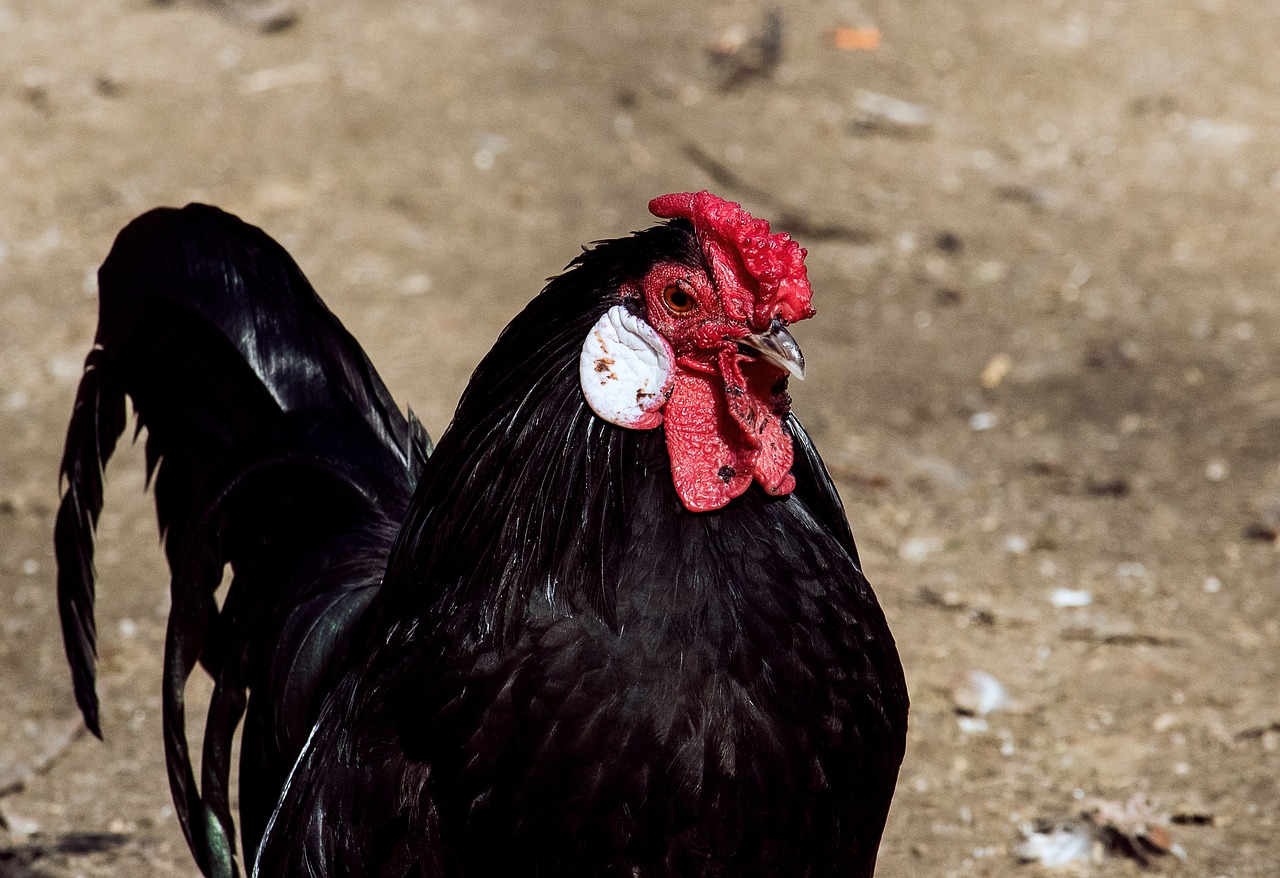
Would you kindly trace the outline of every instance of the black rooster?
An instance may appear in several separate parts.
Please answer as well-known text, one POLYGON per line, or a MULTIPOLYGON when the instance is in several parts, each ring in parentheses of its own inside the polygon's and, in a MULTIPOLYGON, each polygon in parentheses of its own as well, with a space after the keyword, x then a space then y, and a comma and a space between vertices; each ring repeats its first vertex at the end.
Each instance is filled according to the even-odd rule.
POLYGON ((243 856, 261 876, 870 876, 903 753, 908 699, 893 640, 865 577, 837 494, 786 393, 788 372, 803 377, 803 359, 785 325, 812 315, 801 248, 732 204, 704 192, 656 198, 650 209, 670 222, 586 250, 514 319, 479 366, 435 451, 412 413, 403 418, 359 346, 322 304, 290 257, 263 232, 205 205, 152 211, 126 227, 100 271, 100 324, 69 426, 56 537, 63 628, 78 700, 90 729, 99 732, 94 676, 92 534, 102 502, 102 469, 125 425, 125 396, 148 431, 147 456, 173 580, 164 674, 165 738, 171 789, 191 849, 206 875, 237 873, 228 787, 232 738, 244 718, 239 788, 243 856), (184 685, 198 661, 217 683, 205 728, 201 784, 196 785, 184 731, 184 685), (220 607, 214 597, 229 562, 234 576, 220 607))

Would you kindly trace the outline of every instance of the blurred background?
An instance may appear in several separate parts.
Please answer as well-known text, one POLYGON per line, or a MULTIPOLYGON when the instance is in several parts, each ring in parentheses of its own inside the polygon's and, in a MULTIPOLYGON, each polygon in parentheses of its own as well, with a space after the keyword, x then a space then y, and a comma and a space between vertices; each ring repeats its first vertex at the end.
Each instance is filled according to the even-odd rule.
POLYGON ((159 672, 168 587, 137 450, 113 461, 98 550, 105 745, 79 732, 54 611, 51 536, 61 438, 96 318, 96 269, 121 225, 150 206, 200 200, 222 205, 280 238, 367 351, 394 393, 439 435, 471 370, 505 323, 586 243, 646 226, 650 196, 708 186, 805 243, 819 316, 796 329, 811 369, 794 402, 837 480, 870 578, 895 628, 913 696, 911 743, 881 856, 882 876, 1035 876, 1075 850, 1075 873, 1274 876, 1280 852, 1280 278, 1280 5, 1252 0, 968 0, 658 3, 512 0, 230 1, 0 0, 0 815, 0 875, 195 875, 168 801, 159 730, 159 672))

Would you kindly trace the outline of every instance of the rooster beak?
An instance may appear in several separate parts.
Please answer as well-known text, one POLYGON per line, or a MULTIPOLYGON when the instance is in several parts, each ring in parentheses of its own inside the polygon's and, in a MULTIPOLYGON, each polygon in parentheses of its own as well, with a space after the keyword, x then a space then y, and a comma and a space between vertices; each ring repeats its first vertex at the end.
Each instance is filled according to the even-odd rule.
POLYGON ((805 380, 805 361, 799 345, 794 338, 778 319, 774 319, 769 329, 765 332, 752 334, 737 340, 739 352, 744 355, 764 360, 787 371, 798 380, 805 380))

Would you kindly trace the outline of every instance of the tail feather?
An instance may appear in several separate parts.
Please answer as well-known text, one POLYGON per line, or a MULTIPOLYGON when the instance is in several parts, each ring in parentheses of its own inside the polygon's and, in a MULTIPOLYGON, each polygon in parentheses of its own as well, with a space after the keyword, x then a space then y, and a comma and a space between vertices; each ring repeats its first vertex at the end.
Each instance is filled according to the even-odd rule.
POLYGON ((60 471, 67 488, 57 515, 55 549, 58 562, 57 591, 63 638, 73 676, 75 698, 89 730, 98 737, 102 737, 96 688, 96 627, 93 610, 95 601, 94 534, 103 503, 104 469, 125 426, 125 394, 105 380, 99 365, 103 352, 96 347, 89 355, 77 394, 60 471))
POLYGON ((242 756, 241 824, 250 857, 280 788, 263 779, 287 774, 372 592, 379 584, 390 544, 432 443, 414 414, 402 415, 357 342, 321 302, 291 257, 264 232, 212 207, 191 205, 148 212, 123 229, 99 273, 99 326, 72 412, 62 466, 65 487, 55 532, 60 613, 76 697, 88 728, 101 737, 96 681, 94 534, 103 499, 103 471, 126 424, 126 395, 147 431, 146 464, 172 576, 163 683, 166 755, 175 805, 190 847, 205 875, 233 875, 236 869, 228 783, 232 737, 249 710, 242 756), (201 784, 196 783, 185 732, 185 685, 198 662, 214 677, 215 687, 204 735, 201 784), (220 609, 214 598, 228 563, 234 574, 220 609), (245 801, 246 793, 272 801, 245 801))

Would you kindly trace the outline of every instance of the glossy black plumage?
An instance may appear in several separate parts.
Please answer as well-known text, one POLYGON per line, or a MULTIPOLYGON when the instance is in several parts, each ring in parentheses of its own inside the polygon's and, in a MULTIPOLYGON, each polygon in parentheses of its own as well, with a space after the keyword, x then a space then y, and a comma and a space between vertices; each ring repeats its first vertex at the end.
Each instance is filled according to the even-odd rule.
POLYGON ((99 326, 76 398, 61 469, 66 487, 55 526, 59 605, 76 696, 89 728, 100 735, 95 679, 93 532, 102 504, 102 472, 126 423, 125 396, 131 399, 147 438, 148 475, 154 476, 157 512, 173 577, 163 690, 166 755, 176 807, 193 852, 206 874, 228 874, 233 868, 228 789, 232 736, 246 709, 246 690, 251 689, 243 748, 240 799, 245 846, 253 851, 294 757, 310 729, 352 629, 382 576, 388 549, 429 449, 429 439, 411 415, 406 421, 358 345, 319 300, 291 258, 264 233, 214 208, 194 204, 182 210, 162 209, 145 214, 123 229, 99 273, 99 326), (198 660, 215 679, 216 687, 206 726, 200 791, 196 786, 185 736, 183 687, 198 660), (227 562, 235 574, 219 612, 213 600, 227 562))
MULTIPOLYGON (((516 317, 475 372, 452 423, 420 470, 384 389, 367 397, 377 413, 364 421, 340 399, 317 452, 312 428, 270 419, 214 449, 217 466, 185 460, 205 445, 166 446, 156 489, 175 577, 175 641, 217 647, 203 660, 228 692, 252 688, 245 750, 279 776, 304 724, 321 711, 260 847, 260 875, 512 876, 870 876, 903 750, 907 704, 901 669, 885 620, 862 573, 839 499, 809 439, 794 416, 796 491, 771 498, 755 487, 717 513, 689 514, 676 498, 662 430, 631 431, 603 423, 588 410, 578 385, 577 357, 590 326, 619 299, 618 288, 663 258, 704 268, 689 224, 678 221, 588 250, 516 317), (294 464, 314 459, 358 500, 348 505, 294 495, 310 480, 293 477, 294 464), (321 647, 298 650, 299 631, 336 613, 349 640, 345 664, 321 647), (188 523, 159 490, 172 452, 189 480, 214 486, 186 491, 201 521, 188 523), (237 573, 220 620, 211 621, 208 598, 191 599, 181 614, 176 592, 183 581, 206 596, 228 557, 237 573), (288 698, 272 654, 305 656, 302 694, 288 698), (227 473, 257 473, 260 456, 275 462, 217 503, 227 473), (264 510, 329 508, 319 522, 264 510), (264 606, 272 622, 263 628, 246 624, 264 606), (175 526, 189 549, 174 548, 175 526), (226 546, 253 546, 237 557, 226 546)), ((100 501, 99 485, 73 466, 111 453, 83 422, 105 396, 88 372, 69 437, 69 519, 81 528, 59 532, 60 561, 74 574, 100 501)), ((83 677, 84 582, 70 577, 68 652, 83 677)), ((299 349, 308 328, 281 328, 279 364, 309 374, 310 357, 336 354, 299 349)), ((287 257, 221 215, 210 215, 256 242, 258 261, 279 260, 293 290, 306 286, 287 257)), ((184 253, 189 264, 217 266, 236 259, 197 237, 184 253)), ((359 374, 374 375, 358 348, 342 332, 324 337, 359 374)), ((240 704, 232 697, 214 711, 215 741, 229 736, 240 704)), ((129 389, 157 444, 142 391, 129 389)), ((111 259, 149 259, 119 243, 111 259)), ((170 687, 190 665, 170 662, 170 687)), ((250 790, 257 810, 271 783, 250 790)))

